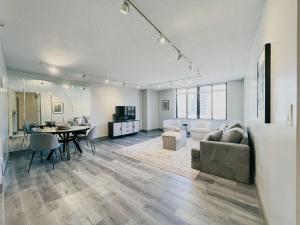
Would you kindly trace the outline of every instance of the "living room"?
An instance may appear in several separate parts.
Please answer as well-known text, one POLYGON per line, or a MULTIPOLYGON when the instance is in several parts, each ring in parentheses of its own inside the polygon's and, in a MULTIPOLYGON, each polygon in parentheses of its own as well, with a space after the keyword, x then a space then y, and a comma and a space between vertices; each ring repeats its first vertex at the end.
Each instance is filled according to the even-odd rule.
POLYGON ((300 162, 298 111, 299 87, 298 83, 299 63, 299 23, 298 2, 294 0, 192 1, 143 1, 139 0, 63 1, 28 2, 0 0, 0 126, 0 155, 1 169, 0 184, 2 224, 209 224, 248 224, 293 225, 300 224, 299 210, 300 162))

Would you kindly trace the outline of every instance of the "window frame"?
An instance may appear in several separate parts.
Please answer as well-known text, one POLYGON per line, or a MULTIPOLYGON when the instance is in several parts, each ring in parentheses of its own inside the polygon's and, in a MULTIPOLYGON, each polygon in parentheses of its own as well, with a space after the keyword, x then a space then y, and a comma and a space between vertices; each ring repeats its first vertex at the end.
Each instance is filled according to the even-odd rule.
POLYGON ((195 86, 183 88, 177 88, 176 91, 176 118, 179 119, 188 119, 192 120, 194 119, 209 120, 222 121, 227 120, 228 108, 227 104, 228 102, 228 98, 227 100, 228 95, 227 86, 228 88, 227 82, 223 82, 219 83, 207 84, 205 85, 195 86), (217 86, 218 85, 225 85, 225 118, 223 119, 214 119, 213 112, 213 86, 217 86), (210 86, 211 100, 211 114, 210 119, 205 118, 205 119, 200 117, 200 88, 203 87, 208 87, 206 86, 210 86), (188 118, 188 89, 190 89, 191 88, 197 88, 197 118, 188 118), (186 113, 185 117, 179 118, 178 115, 178 103, 177 99, 178 89, 185 89, 186 101, 186 113))

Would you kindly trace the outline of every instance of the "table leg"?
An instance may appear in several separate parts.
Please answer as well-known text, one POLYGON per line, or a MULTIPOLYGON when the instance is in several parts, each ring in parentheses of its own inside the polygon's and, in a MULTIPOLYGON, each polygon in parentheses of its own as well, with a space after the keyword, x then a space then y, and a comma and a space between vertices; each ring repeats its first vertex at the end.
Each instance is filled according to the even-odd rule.
POLYGON ((83 152, 79 144, 76 140, 77 139, 77 135, 75 133, 74 135, 73 142, 76 147, 81 154, 83 152))
MULTIPOLYGON (((69 143, 65 143, 65 145, 68 144, 67 149, 67 160, 70 160, 70 156, 69 143)), ((69 139, 69 133, 66 134, 66 139, 65 140, 69 139)), ((65 135, 65 134, 64 133, 64 135, 65 135)))

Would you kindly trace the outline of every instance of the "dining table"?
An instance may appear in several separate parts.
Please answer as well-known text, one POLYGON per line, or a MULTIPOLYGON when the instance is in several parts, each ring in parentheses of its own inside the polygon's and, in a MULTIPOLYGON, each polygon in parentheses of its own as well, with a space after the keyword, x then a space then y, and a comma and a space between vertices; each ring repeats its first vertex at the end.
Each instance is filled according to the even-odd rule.
MULTIPOLYGON (((82 134, 82 132, 85 132, 91 128, 88 126, 71 126, 67 129, 61 129, 58 127, 45 127, 37 130, 36 132, 41 133, 47 133, 60 136, 59 137, 59 142, 63 144, 63 151, 64 153, 67 152, 67 159, 70 160, 70 154, 69 149, 67 146, 68 144, 72 142, 80 153, 82 153, 83 152, 77 139, 78 134, 82 134)), ((47 160, 51 159, 53 152, 51 151, 47 158, 47 160)))

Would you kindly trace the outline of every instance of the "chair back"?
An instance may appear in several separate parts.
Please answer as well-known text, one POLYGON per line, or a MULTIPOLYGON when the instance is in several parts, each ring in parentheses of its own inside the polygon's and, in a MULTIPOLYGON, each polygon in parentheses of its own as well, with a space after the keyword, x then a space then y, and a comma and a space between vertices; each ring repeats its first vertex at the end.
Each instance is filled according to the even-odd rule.
POLYGON ((35 151, 52 150, 58 148, 60 145, 57 137, 51 134, 43 133, 42 133, 31 134, 30 139, 31 148, 34 152, 35 151))
POLYGON ((179 130, 181 129, 182 125, 181 121, 177 119, 171 119, 167 120, 164 120, 163 123, 163 128, 166 129, 173 129, 175 128, 179 130))
POLYGON ((92 140, 96 138, 96 127, 94 126, 89 132, 87 136, 88 139, 92 140))

